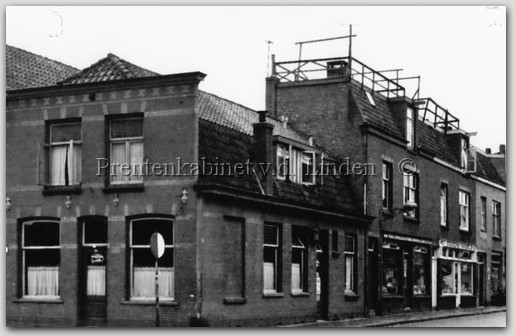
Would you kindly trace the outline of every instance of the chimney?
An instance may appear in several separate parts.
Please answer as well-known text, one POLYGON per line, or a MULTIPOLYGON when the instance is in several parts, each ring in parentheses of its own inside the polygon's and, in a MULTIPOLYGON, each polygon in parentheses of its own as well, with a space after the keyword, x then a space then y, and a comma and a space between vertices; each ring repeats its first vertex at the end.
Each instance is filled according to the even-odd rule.
POLYGON ((259 111, 259 122, 253 124, 254 156, 254 161, 257 177, 265 194, 269 195, 273 195, 274 148, 273 147, 273 133, 274 125, 266 121, 266 117, 267 111, 259 111))
POLYGON ((499 150, 501 154, 505 154, 506 146, 505 144, 501 144, 499 147, 499 150))
POLYGON ((491 148, 486 148, 485 150, 486 154, 491 154, 491 148))

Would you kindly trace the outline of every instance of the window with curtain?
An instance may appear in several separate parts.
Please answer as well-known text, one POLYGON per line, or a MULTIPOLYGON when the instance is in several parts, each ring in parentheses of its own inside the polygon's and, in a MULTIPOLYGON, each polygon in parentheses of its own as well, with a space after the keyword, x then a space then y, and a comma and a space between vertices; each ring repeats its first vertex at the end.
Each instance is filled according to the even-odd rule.
POLYGON ((499 202, 493 201, 492 204, 492 208, 493 236, 499 238, 501 237, 501 224, 500 219, 501 205, 499 202))
POLYGON ((426 272, 428 265, 428 251, 426 247, 415 246, 413 250, 413 295, 423 295, 428 294, 427 287, 428 275, 426 272))
POLYGON ((32 221, 23 223, 22 228, 22 240, 23 276, 22 282, 23 284, 23 297, 50 298, 58 298, 60 294, 59 285, 60 263, 60 223, 56 221, 41 220, 43 221, 32 221))
POLYGON ((105 219, 95 218, 85 220, 82 225, 82 245, 84 249, 88 247, 93 249, 88 255, 87 261, 86 290, 88 296, 106 296, 106 270, 107 226, 107 222, 105 219))
POLYGON ((386 295, 391 294, 400 294, 400 286, 401 282, 400 265, 402 265, 401 260, 400 248, 394 244, 387 244, 388 247, 383 247, 383 263, 382 286, 382 293, 386 295))
MULTIPOLYGON (((410 175, 403 175, 403 187, 404 205, 408 202, 414 202, 418 203, 418 174, 414 173, 410 175)), ((415 209, 408 209, 403 212, 405 216, 413 218, 418 218, 418 207, 415 209)))
POLYGON ((280 229, 278 225, 270 224, 264 224, 264 231, 263 254, 263 269, 264 293, 273 293, 281 291, 280 270, 281 256, 280 249, 281 245, 280 238, 280 229))
POLYGON ((469 219, 470 215, 469 204, 470 197, 468 193, 464 191, 460 190, 459 193, 460 218, 460 230, 467 231, 469 231, 469 219))
POLYGON ((460 272, 461 270, 461 295, 472 295, 473 293, 473 264, 469 263, 462 262, 460 272))
POLYGON ((143 118, 128 118, 126 119, 116 119, 110 120, 110 162, 111 166, 110 177, 110 184, 117 184, 140 183, 143 181, 143 118))
POLYGON ((293 293, 298 292, 307 292, 308 290, 307 282, 308 276, 307 260, 308 256, 308 251, 306 243, 305 245, 305 240, 302 234, 301 229, 293 227, 292 232, 292 250, 291 273, 291 289, 293 293))
POLYGON ((392 210, 392 164, 389 162, 383 162, 382 165, 382 205, 383 209, 390 211, 392 210))
POLYGON ((440 225, 444 227, 447 227, 448 215, 448 187, 446 183, 441 183, 440 186, 440 225))
POLYGON ((344 249, 345 263, 345 291, 356 292, 355 284, 356 276, 356 240, 355 236, 349 235, 345 235, 345 245, 344 249))
POLYGON ((50 185, 57 186, 67 186, 79 184, 81 181, 81 122, 74 122, 72 123, 58 123, 49 125, 49 178, 50 185))
POLYGON ((481 231, 485 231, 486 233, 486 229, 487 213, 486 215, 487 207, 487 202, 485 197, 481 197, 481 210, 480 208, 481 214, 481 218, 480 227, 481 231))
POLYGON ((165 300, 174 298, 174 239, 173 220, 165 218, 144 218, 140 219, 135 219, 130 222, 130 255, 131 289, 130 294, 132 299, 151 299, 155 298, 155 259, 152 254, 150 248, 150 238, 154 232, 158 232, 163 236, 165 244, 165 251, 162 257, 158 261, 159 298, 165 300))

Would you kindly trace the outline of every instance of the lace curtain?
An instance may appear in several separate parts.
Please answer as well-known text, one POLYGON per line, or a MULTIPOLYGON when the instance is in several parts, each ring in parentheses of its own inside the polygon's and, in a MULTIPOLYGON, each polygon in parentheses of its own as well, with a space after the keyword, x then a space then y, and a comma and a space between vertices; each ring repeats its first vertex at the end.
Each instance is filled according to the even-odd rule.
MULTIPOLYGON (((134 267, 133 290, 133 297, 148 298, 155 298, 155 267, 134 267)), ((166 268, 159 267, 159 296, 162 298, 173 298, 174 289, 173 286, 174 270, 172 267, 166 268)))
POLYGON ((57 266, 53 267, 45 266, 32 267, 30 265, 27 269, 27 295, 32 296, 59 296, 59 267, 57 266))

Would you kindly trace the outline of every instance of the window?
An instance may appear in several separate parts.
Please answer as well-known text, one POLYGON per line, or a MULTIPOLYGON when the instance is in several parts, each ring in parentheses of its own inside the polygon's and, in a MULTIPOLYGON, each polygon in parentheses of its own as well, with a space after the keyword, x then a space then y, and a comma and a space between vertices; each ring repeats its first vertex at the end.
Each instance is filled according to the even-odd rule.
POLYGON ((461 167, 463 168, 467 168, 467 161, 468 155, 467 157, 468 144, 466 139, 462 137, 461 142, 461 151, 460 149, 461 167))
POLYGON ((292 232, 292 243, 291 282, 291 287, 292 293, 304 292, 308 292, 307 280, 308 278, 308 269, 307 265, 308 253, 307 245, 305 245, 306 240, 302 235, 300 229, 293 227, 292 232))
POLYGON ((499 253, 493 252, 491 258, 491 282, 490 280, 492 294, 498 293, 502 291, 502 266, 501 268, 502 260, 502 255, 499 253))
POLYGON ((44 220, 39 221, 29 221, 22 224, 21 240, 22 242, 22 254, 23 274, 22 279, 23 297, 47 298, 58 298, 60 294, 59 282, 60 268, 60 225, 59 221, 44 220))
POLYGON ((303 153, 302 154, 302 183, 309 184, 313 184, 315 176, 314 175, 314 153, 309 152, 305 152, 303 153))
MULTIPOLYGON (((418 174, 412 174, 410 175, 403 175, 403 182, 404 204, 410 202, 414 202, 418 204, 418 174)), ((414 218, 418 218, 418 207, 415 209, 404 210, 404 215, 408 217, 414 218)))
POLYGON ((229 217, 224 217, 224 244, 223 244, 225 264, 225 268, 223 272, 224 276, 224 292, 225 298, 245 298, 245 223, 244 219, 229 217))
POLYGON ((382 175, 383 184, 382 185, 382 207, 387 210, 392 211, 392 164, 389 162, 383 162, 382 167, 383 174, 382 175))
POLYGON ((486 228, 487 214, 486 215, 487 208, 486 199, 485 197, 481 197, 481 218, 480 227, 481 231, 482 231, 486 232, 486 228))
POLYGON ((68 186, 80 184, 81 179, 81 122, 72 122, 70 123, 58 123, 49 125, 49 184, 53 186, 68 186))
POLYGON ((457 279, 457 274, 455 268, 455 262, 448 260, 441 260, 440 262, 441 284, 441 291, 442 295, 453 295, 457 293, 456 285, 457 279))
POLYGON ((493 201, 492 204, 492 209, 493 229, 493 236, 499 238, 501 237, 501 224, 500 219, 501 205, 499 202, 493 201))
POLYGON ((473 293, 473 264, 469 263, 462 262, 461 265, 461 295, 472 295, 473 293))
POLYGON ((111 184, 142 183, 143 145, 143 118, 129 118, 127 119, 116 119, 110 120, 110 128, 109 132, 110 138, 110 162, 111 166, 110 179, 111 184))
POLYGON ((339 239, 339 235, 337 230, 332 230, 331 236, 332 246, 332 251, 333 253, 337 253, 339 252, 338 243, 339 239))
POLYGON ((399 265, 403 265, 400 258, 400 249, 398 245, 394 244, 387 244, 383 248, 383 263, 382 286, 382 294, 400 294, 400 285, 401 283, 399 265))
POLYGON ((469 209, 469 197, 470 199, 469 193, 460 190, 459 193, 460 218, 460 230, 467 231, 469 231, 469 216, 470 218, 469 209))
POLYGON ((82 247, 83 251, 89 248, 88 256, 85 261, 86 265, 86 292, 88 296, 106 296, 106 273, 107 239, 107 220, 102 218, 88 218, 82 222, 82 247))
POLYGON ((345 249, 344 253, 345 257, 345 292, 349 291, 354 292, 356 291, 356 238, 351 235, 345 235, 345 249))
POLYGON ((280 272, 281 260, 281 244, 280 229, 278 225, 270 224, 265 224, 264 227, 263 260, 264 274, 264 293, 272 293, 281 292, 281 276, 280 272))
POLYGON ((428 252, 428 248, 424 247, 417 246, 413 248, 413 294, 418 295, 424 295, 428 294, 428 283, 428 277, 426 272, 428 263, 427 260, 428 252))
POLYGON ((282 145, 278 145, 277 150, 277 175, 279 179, 284 180, 288 174, 289 172, 289 149, 282 145))
POLYGON ((376 106, 375 102, 371 94, 367 91, 365 91, 366 95, 368 100, 371 105, 376 106))
POLYGON ((441 183, 440 188, 440 222, 441 226, 445 227, 447 226, 448 218, 448 188, 447 184, 443 183, 441 183))
POLYGON ((406 126, 406 134, 407 146, 409 149, 413 149, 414 145, 415 135, 414 124, 415 120, 414 111, 413 109, 408 107, 407 109, 406 126))
POLYGON ((160 299, 174 299, 174 237, 173 222, 171 219, 155 217, 157 218, 149 218, 135 219, 130 222, 130 235, 129 239, 130 243, 130 280, 131 284, 130 289, 130 298, 134 300, 142 299, 147 300, 155 298, 155 259, 152 254, 150 248, 150 238, 154 232, 158 232, 163 236, 165 244, 165 251, 162 257, 158 261, 159 283, 159 293, 160 299))

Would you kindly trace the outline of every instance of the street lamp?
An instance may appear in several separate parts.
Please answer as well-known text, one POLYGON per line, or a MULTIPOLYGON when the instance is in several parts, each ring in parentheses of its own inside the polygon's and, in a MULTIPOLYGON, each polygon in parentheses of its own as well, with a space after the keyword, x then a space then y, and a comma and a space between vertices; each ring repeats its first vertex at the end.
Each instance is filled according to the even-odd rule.
MULTIPOLYGON (((380 208, 379 211, 378 222, 379 228, 378 251, 378 278, 379 280, 377 286, 377 309, 376 314, 380 316, 382 315, 382 281, 383 259, 383 252, 382 254, 383 246, 383 231, 382 227, 383 215, 383 208, 380 208)), ((391 213, 393 217, 399 214, 407 212, 414 210, 418 207, 417 203, 411 200, 407 200, 402 207, 393 208, 391 213)))

